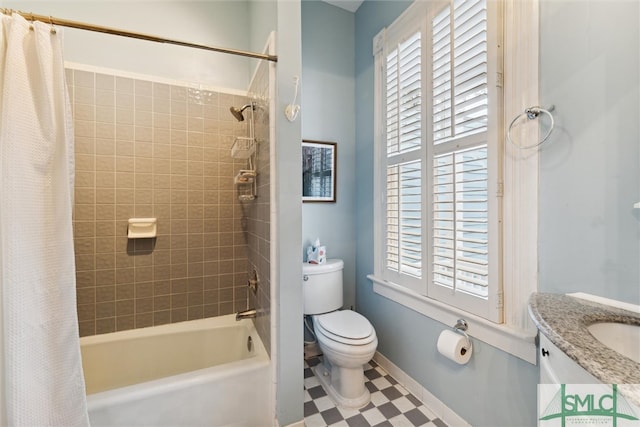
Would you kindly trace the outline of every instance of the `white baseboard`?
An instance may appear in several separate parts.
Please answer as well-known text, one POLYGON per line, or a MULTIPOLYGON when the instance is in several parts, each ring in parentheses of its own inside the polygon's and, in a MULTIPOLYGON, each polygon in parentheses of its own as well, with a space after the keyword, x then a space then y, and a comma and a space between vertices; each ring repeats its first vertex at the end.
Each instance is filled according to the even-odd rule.
POLYGON ((466 421, 452 410, 425 388, 412 378, 396 365, 380 353, 376 351, 373 360, 385 370, 403 386, 425 405, 431 411, 446 424, 451 427, 471 427, 471 424, 466 421))

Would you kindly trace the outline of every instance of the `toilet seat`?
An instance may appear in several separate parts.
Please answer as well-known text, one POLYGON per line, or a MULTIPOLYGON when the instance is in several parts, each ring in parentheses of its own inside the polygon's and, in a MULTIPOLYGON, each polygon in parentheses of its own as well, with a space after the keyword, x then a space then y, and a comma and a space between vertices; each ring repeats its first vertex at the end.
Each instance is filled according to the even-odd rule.
POLYGON ((376 339, 375 331, 369 321, 363 316, 351 310, 342 310, 314 316, 314 323, 318 331, 327 338, 337 342, 349 345, 360 346, 369 344, 376 339))

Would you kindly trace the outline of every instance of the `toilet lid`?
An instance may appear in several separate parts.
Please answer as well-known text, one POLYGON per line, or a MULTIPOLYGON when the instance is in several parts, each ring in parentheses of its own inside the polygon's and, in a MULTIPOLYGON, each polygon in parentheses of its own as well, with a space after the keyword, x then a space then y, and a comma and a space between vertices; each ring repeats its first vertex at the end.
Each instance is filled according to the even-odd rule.
POLYGON ((340 337, 350 340, 362 340, 371 336, 374 332, 373 327, 365 317, 351 310, 342 310, 321 315, 316 318, 316 322, 320 328, 332 335, 336 338, 340 337))

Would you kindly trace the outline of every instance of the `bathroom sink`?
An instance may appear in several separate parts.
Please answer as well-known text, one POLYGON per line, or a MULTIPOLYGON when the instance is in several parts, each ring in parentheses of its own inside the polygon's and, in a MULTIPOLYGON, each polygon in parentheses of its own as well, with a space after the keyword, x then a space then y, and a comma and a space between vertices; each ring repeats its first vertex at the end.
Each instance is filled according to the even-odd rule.
POLYGON ((610 322, 593 323, 587 327, 588 331, 600 342, 611 349, 640 364, 640 325, 634 325, 610 322))

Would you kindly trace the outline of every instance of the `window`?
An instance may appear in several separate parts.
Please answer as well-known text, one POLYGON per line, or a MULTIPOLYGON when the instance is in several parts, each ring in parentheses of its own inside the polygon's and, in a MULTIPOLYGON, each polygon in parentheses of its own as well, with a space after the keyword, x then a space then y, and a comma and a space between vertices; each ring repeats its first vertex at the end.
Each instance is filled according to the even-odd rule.
POLYGON ((379 207, 376 211, 376 276, 417 293, 499 323, 503 321, 500 247, 501 195, 500 163, 501 83, 499 42, 500 26, 491 2, 484 0, 455 0, 435 2, 416 2, 395 22, 374 39, 374 53, 376 57, 376 151, 377 170, 386 170, 376 183, 376 193, 381 195, 379 207))

